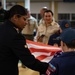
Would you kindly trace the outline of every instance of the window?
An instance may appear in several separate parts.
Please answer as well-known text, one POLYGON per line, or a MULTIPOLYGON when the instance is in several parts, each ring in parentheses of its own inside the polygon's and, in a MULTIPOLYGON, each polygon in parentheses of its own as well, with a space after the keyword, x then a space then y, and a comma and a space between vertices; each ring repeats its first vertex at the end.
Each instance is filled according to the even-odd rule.
POLYGON ((41 18, 40 14, 38 13, 31 13, 32 16, 37 19, 38 23, 41 18))
POLYGON ((72 15, 71 19, 75 21, 75 14, 72 14, 72 15))
POLYGON ((30 14, 35 18, 36 18, 36 14, 30 14))
POLYGON ((38 14, 38 23, 41 18, 40 14, 38 14))
POLYGON ((74 29, 75 27, 75 21, 71 21, 71 25, 74 29))
POLYGON ((74 29, 75 27, 75 13, 65 13, 67 14, 63 13, 59 13, 58 16, 58 23, 60 23, 60 21, 65 20, 63 19, 68 20, 71 22, 71 25, 74 29))
POLYGON ((58 20, 62 20, 67 19, 65 20, 70 20, 70 14, 64 14, 60 13, 62 14, 58 14, 58 20))

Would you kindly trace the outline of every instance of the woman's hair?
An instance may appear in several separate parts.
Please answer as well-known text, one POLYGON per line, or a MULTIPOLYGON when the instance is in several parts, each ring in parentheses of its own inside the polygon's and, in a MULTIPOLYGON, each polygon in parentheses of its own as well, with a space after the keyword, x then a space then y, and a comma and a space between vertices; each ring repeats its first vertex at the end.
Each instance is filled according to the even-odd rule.
POLYGON ((20 5, 16 5, 14 6, 9 10, 6 12, 5 19, 9 19, 15 15, 21 15, 19 16, 27 15, 27 11, 28 13, 27 9, 20 5))

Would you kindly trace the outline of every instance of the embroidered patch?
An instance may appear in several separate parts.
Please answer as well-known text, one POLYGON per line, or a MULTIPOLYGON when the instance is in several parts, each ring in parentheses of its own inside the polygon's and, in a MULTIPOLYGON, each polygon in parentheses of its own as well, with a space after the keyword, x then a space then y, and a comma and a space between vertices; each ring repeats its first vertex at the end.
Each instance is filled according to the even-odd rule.
POLYGON ((23 46, 26 48, 28 48, 28 46, 26 45, 23 46))

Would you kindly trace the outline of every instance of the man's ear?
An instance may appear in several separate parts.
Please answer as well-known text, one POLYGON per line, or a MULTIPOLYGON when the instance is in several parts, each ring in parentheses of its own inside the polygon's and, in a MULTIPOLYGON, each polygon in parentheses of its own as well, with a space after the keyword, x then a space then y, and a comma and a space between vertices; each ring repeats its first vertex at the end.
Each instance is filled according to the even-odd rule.
POLYGON ((65 46, 66 45, 63 41, 63 46, 65 46))
POLYGON ((66 46, 66 45, 62 40, 62 46, 66 46))
POLYGON ((64 45, 64 42, 62 40, 61 42, 61 47, 65 46, 64 45))

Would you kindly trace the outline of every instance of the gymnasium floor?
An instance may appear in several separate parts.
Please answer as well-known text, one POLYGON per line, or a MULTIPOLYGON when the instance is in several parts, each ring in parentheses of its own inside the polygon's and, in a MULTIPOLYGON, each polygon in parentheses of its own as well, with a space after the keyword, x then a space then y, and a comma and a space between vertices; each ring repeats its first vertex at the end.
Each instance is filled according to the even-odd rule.
POLYGON ((19 67, 19 75, 39 75, 39 72, 35 71, 32 70, 26 67, 27 68, 22 68, 21 64, 19 67))

